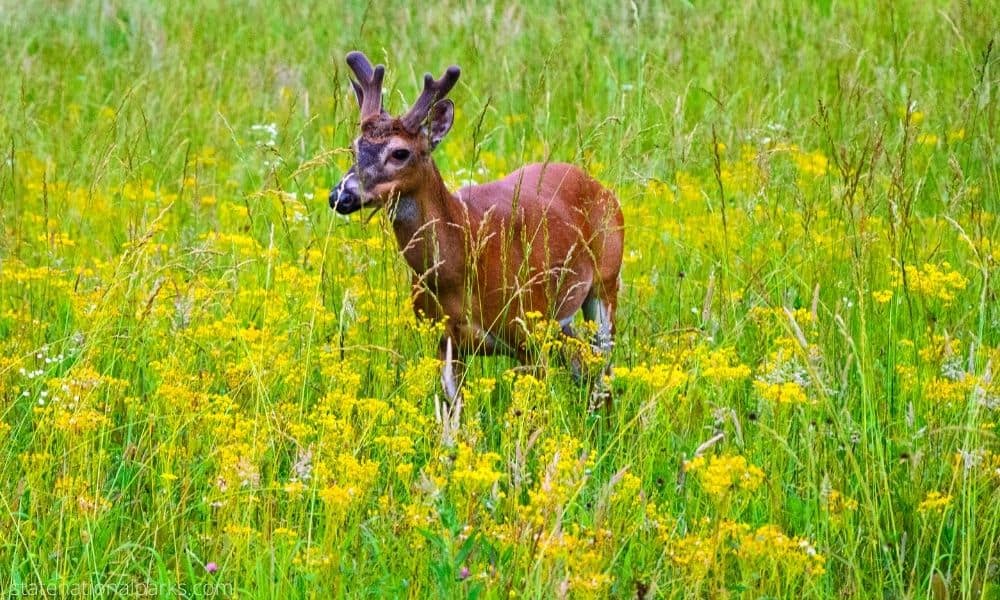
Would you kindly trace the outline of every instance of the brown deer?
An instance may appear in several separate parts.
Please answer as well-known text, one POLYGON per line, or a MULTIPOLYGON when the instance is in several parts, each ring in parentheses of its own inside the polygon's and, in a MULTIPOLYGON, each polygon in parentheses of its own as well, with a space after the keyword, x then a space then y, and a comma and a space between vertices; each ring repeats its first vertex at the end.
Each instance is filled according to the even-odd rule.
MULTIPOLYGON (((586 320, 596 322, 595 348, 602 353, 611 353, 623 250, 623 218, 616 195, 574 165, 549 163, 527 165, 497 181, 462 188, 453 194, 447 189, 430 154, 452 127, 455 104, 445 97, 459 79, 460 69, 451 65, 440 80, 426 74, 422 94, 403 117, 393 118, 382 107, 383 64, 374 67, 361 52, 350 52, 346 61, 357 79, 351 81, 360 106, 361 134, 353 143, 355 163, 331 192, 328 203, 340 214, 349 214, 365 207, 385 207, 401 253, 413 271, 413 307, 417 315, 446 322, 438 356, 445 362, 442 383, 455 419, 460 408, 460 371, 453 362, 471 354, 507 354, 525 363, 529 360, 523 315, 532 310, 559 321, 565 334, 573 337, 572 320, 581 307, 586 320)), ((606 357, 606 372, 610 373, 610 357, 606 357)))

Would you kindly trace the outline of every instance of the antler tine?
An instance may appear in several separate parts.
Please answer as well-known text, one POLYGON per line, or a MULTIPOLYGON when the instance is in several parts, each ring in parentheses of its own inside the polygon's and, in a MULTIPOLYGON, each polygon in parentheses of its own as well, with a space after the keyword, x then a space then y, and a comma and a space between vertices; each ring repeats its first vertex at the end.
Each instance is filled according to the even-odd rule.
POLYGON ((425 74, 424 81, 424 88, 420 96, 411 108, 401 120, 407 130, 414 132, 418 130, 427 116, 434 103, 446 97, 457 82, 460 74, 460 68, 453 65, 448 68, 440 80, 435 80, 430 73, 425 74))
POLYGON ((371 63, 365 55, 358 51, 353 51, 347 55, 346 61, 358 80, 351 82, 360 105, 362 121, 382 113, 382 102, 381 91, 385 68, 380 64, 373 68, 371 63))

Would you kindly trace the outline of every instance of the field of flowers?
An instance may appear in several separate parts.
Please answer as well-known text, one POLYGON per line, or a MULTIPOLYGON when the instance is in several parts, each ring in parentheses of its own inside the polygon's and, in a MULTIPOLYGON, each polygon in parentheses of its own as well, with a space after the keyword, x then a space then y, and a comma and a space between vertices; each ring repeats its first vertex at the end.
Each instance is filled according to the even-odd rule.
POLYGON ((164 2, 70 0, 24 4, 1 1, 0 156, 0 593, 5 597, 80 595, 190 597, 1000 598, 1000 53, 996 7, 987 2, 785 3, 475 3, 164 2), (423 73, 459 63, 456 127, 435 154, 444 177, 453 186, 497 178, 527 162, 557 160, 583 165, 620 196, 627 225, 611 410, 590 412, 587 391, 572 384, 555 327, 539 314, 525 318, 540 364, 526 369, 505 358, 475 358, 468 364, 462 429, 446 444, 433 406, 440 391, 436 327, 412 317, 409 275, 384 216, 340 218, 327 205, 327 192, 349 165, 358 116, 342 58, 355 48, 388 65, 385 104, 396 113, 416 99, 423 73))

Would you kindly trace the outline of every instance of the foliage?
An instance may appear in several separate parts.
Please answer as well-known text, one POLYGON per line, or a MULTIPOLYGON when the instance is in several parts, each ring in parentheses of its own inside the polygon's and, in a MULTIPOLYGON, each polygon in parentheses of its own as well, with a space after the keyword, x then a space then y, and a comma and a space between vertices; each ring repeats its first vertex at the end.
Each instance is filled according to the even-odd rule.
POLYGON ((136 594, 140 585, 174 594, 283 597, 872 597, 997 597, 1000 547, 1000 369, 998 75, 995 10, 986 3, 541 3, 374 3, 84 2, 0 3, 5 20, 0 122, 0 505, 0 590, 136 594), (626 217, 626 254, 616 343, 613 410, 591 412, 544 314, 527 317, 545 367, 526 371, 505 358, 472 359, 464 386, 467 407, 454 445, 443 445, 434 407, 440 366, 434 358, 440 327, 413 318, 408 274, 384 219, 339 218, 326 206, 327 191, 347 166, 358 113, 345 79, 344 54, 357 47, 388 66, 386 105, 396 112, 417 96, 421 72, 461 64, 455 129, 435 154, 449 184, 490 180, 532 160, 580 163, 619 194, 626 217))

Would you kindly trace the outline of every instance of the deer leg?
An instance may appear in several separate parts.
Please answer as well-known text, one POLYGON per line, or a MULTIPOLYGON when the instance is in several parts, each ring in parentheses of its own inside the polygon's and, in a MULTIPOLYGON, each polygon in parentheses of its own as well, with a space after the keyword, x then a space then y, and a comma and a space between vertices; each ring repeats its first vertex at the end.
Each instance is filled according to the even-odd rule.
POLYGON ((438 358, 443 362, 441 380, 442 388, 447 398, 447 402, 452 405, 461 400, 461 381, 464 374, 464 364, 459 360, 456 344, 451 336, 445 335, 441 340, 439 345, 438 358))
MULTIPOLYGON (((574 352, 569 356, 568 360, 572 378, 577 385, 583 385, 585 382, 582 360, 578 353, 574 352)), ((573 317, 571 316, 560 321, 562 334, 567 338, 578 339, 576 332, 572 326, 573 317)))
POLYGON ((443 362, 441 381, 443 390, 447 398, 443 403, 435 395, 435 415, 441 426, 442 444, 449 447, 454 445, 460 428, 463 403, 461 392, 461 380, 465 367, 456 359, 455 345, 451 336, 446 335, 442 338, 439 350, 439 357, 443 362))
POLYGON ((610 305, 602 299, 592 295, 588 295, 584 302, 583 306, 584 318, 588 321, 597 323, 597 330, 592 342, 597 351, 603 354, 610 353, 613 345, 613 323, 610 305))
POLYGON ((606 408, 610 409, 612 402, 611 391, 605 380, 609 380, 612 374, 611 352, 613 348, 615 296, 616 289, 612 287, 611 295, 600 294, 593 288, 582 305, 585 320, 595 323, 597 328, 592 344, 596 351, 604 357, 605 364, 602 375, 593 385, 591 396, 592 409, 603 404, 606 408))

